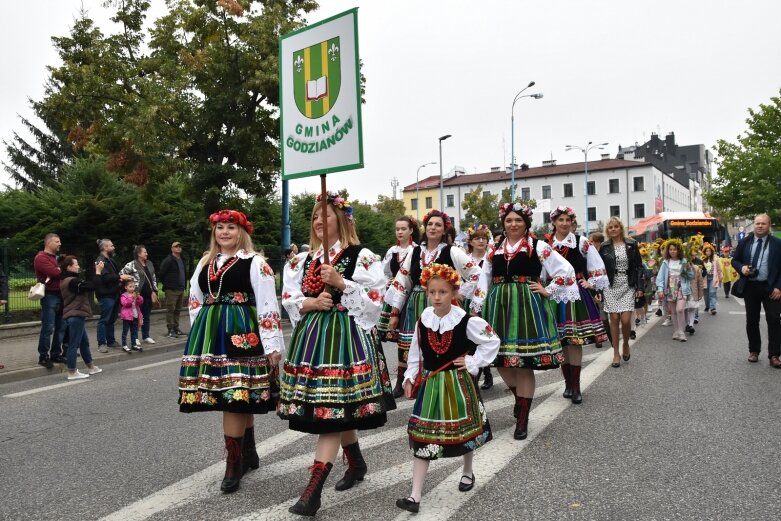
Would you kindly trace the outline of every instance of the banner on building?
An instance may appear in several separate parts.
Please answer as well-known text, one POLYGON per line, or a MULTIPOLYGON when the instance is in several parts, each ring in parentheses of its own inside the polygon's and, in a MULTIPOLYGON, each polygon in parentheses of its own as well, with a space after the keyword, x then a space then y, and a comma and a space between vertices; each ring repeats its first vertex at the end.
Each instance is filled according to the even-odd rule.
POLYGON ((358 49, 357 8, 355 8, 280 37, 279 64, 282 179, 289 179, 363 168, 359 56, 358 49))

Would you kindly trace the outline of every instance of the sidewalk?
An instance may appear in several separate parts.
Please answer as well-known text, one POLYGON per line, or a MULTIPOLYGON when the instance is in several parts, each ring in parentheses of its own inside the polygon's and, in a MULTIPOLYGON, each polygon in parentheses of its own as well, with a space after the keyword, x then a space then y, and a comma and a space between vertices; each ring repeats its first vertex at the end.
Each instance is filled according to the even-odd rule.
MULTIPOLYGON (((40 322, 0 326, 0 362, 6 366, 0 370, 0 384, 66 372, 66 364, 54 364, 53 369, 47 369, 37 364, 38 360, 37 348, 40 329, 40 322)), ((109 353, 100 353, 97 349, 96 330, 97 316, 87 320, 86 329, 90 343, 90 350, 96 365, 100 366, 121 361, 165 352, 182 350, 187 336, 176 339, 166 337, 167 329, 165 319, 165 310, 152 310, 150 333, 157 344, 142 343, 143 352, 126 353, 119 348, 110 348, 109 353)), ((184 332, 189 331, 189 318, 186 309, 182 308, 179 325, 184 332)), ((122 321, 118 319, 115 329, 117 342, 121 341, 122 321)), ((77 367, 83 370, 84 364, 80 357, 77 361, 77 367)))

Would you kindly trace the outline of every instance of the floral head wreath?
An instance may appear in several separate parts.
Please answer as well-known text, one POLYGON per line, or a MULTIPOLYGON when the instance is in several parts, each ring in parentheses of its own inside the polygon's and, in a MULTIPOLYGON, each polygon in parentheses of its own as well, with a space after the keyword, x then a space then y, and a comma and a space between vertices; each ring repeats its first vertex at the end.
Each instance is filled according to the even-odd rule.
POLYGON ((550 214, 550 221, 553 222, 561 215, 564 214, 568 215, 572 220, 576 220, 576 215, 574 209, 569 207, 563 206, 557 206, 550 214))
POLYGON ((208 219, 213 228, 218 223, 230 223, 238 225, 245 229, 246 232, 251 235, 253 232, 253 226, 244 213, 239 211, 225 209, 212 213, 208 219))
MULTIPOLYGON (((327 193, 327 203, 343 211, 349 223, 353 224, 353 209, 349 201, 340 195, 329 191, 327 193)), ((322 201, 322 194, 319 194, 316 199, 318 203, 322 201)))
POLYGON ((486 234, 488 238, 493 238, 489 227, 483 224, 479 224, 475 223, 466 230, 467 240, 470 241, 478 234, 486 234))
POLYGON ((705 249, 710 248, 715 255, 718 251, 716 247, 712 244, 708 242, 704 242, 702 245, 701 250, 704 254, 705 249))
POLYGON ((459 287, 460 280, 460 276, 456 270, 448 265, 433 263, 424 268, 421 274, 420 283, 423 288, 427 288, 428 281, 434 278, 438 278, 447 282, 456 289, 459 287))
POLYGON ((427 226, 428 222, 431 217, 439 217, 443 219, 444 223, 446 229, 451 228, 452 224, 449 216, 445 213, 435 209, 432 209, 424 216, 422 220, 424 227, 427 226))
POLYGON ((685 253, 683 244, 681 240, 677 238, 672 238, 674 239, 669 239, 665 241, 662 245, 662 250, 666 255, 670 246, 675 246, 679 253, 679 258, 683 257, 685 253))
POLYGON ((531 221, 533 215, 533 211, 526 205, 519 203, 511 203, 507 202, 500 205, 499 212, 499 217, 502 222, 505 218, 510 212, 516 212, 516 213, 524 215, 531 221))

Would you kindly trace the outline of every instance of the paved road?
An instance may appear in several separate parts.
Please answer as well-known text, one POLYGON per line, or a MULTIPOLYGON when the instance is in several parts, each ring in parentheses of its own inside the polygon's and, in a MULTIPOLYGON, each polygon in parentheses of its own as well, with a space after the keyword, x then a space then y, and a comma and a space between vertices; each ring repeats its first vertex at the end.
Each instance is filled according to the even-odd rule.
MULTIPOLYGON (((746 363, 742 308, 736 300, 721 298, 718 316, 704 316, 696 335, 684 344, 670 340, 671 331, 652 320, 633 344, 632 359, 617 369, 610 368, 610 349, 586 348, 584 405, 575 407, 561 397, 562 383, 558 372, 540 373, 528 441, 512 441, 511 399, 500 383, 484 395, 496 439, 478 451, 475 460, 476 488, 466 495, 456 491, 460 470, 458 460, 443 460, 431 466, 420 513, 413 517, 395 508, 394 500, 409 493, 412 462, 404 430, 411 402, 402 402, 383 429, 364 433, 361 440, 371 470, 365 481, 350 491, 337 494, 332 487, 345 468, 338 462, 329 481, 318 520, 470 519, 595 520, 776 520, 781 510, 779 475, 781 370, 771 369, 763 356, 759 365, 746 363)), ((69 384, 56 375, 0 386, 0 519, 88 520, 296 519, 286 511, 305 485, 315 438, 291 432, 275 417, 258 417, 256 423, 262 467, 244 478, 239 493, 223 496, 218 485, 224 470, 220 414, 178 414, 176 403, 177 354, 163 353, 106 367, 103 375, 69 384)), ((392 367, 395 353, 386 349, 392 367)))

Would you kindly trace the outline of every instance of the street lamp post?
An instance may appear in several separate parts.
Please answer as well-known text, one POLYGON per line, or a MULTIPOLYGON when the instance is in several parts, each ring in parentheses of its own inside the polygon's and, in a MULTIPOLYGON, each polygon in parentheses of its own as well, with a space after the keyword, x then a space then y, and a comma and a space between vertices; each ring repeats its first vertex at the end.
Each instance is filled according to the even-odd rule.
POLYGON ((436 162, 429 162, 419 166, 417 169, 416 178, 416 202, 417 218, 418 223, 420 220, 420 210, 419 187, 419 175, 420 169, 430 165, 436 164, 436 162))
POLYGON ((565 145, 565 151, 578 150, 584 154, 584 189, 585 221, 585 235, 588 236, 589 230, 588 199, 588 155, 589 151, 596 149, 600 150, 609 144, 607 143, 594 144, 590 140, 587 145, 584 147, 569 145, 565 145))
POLYGON ((511 159, 510 163, 511 173, 511 202, 515 202, 515 166, 514 143, 514 106, 517 101, 522 98, 529 97, 536 99, 541 99, 544 95, 540 93, 531 94, 522 96, 522 93, 529 88, 535 85, 535 81, 531 81, 526 87, 516 94, 513 101, 511 109, 511 159))
POLYGON ((451 137, 450 133, 439 138, 439 155, 440 177, 440 205, 439 211, 443 211, 444 204, 443 185, 442 157, 442 141, 443 141, 451 137))

